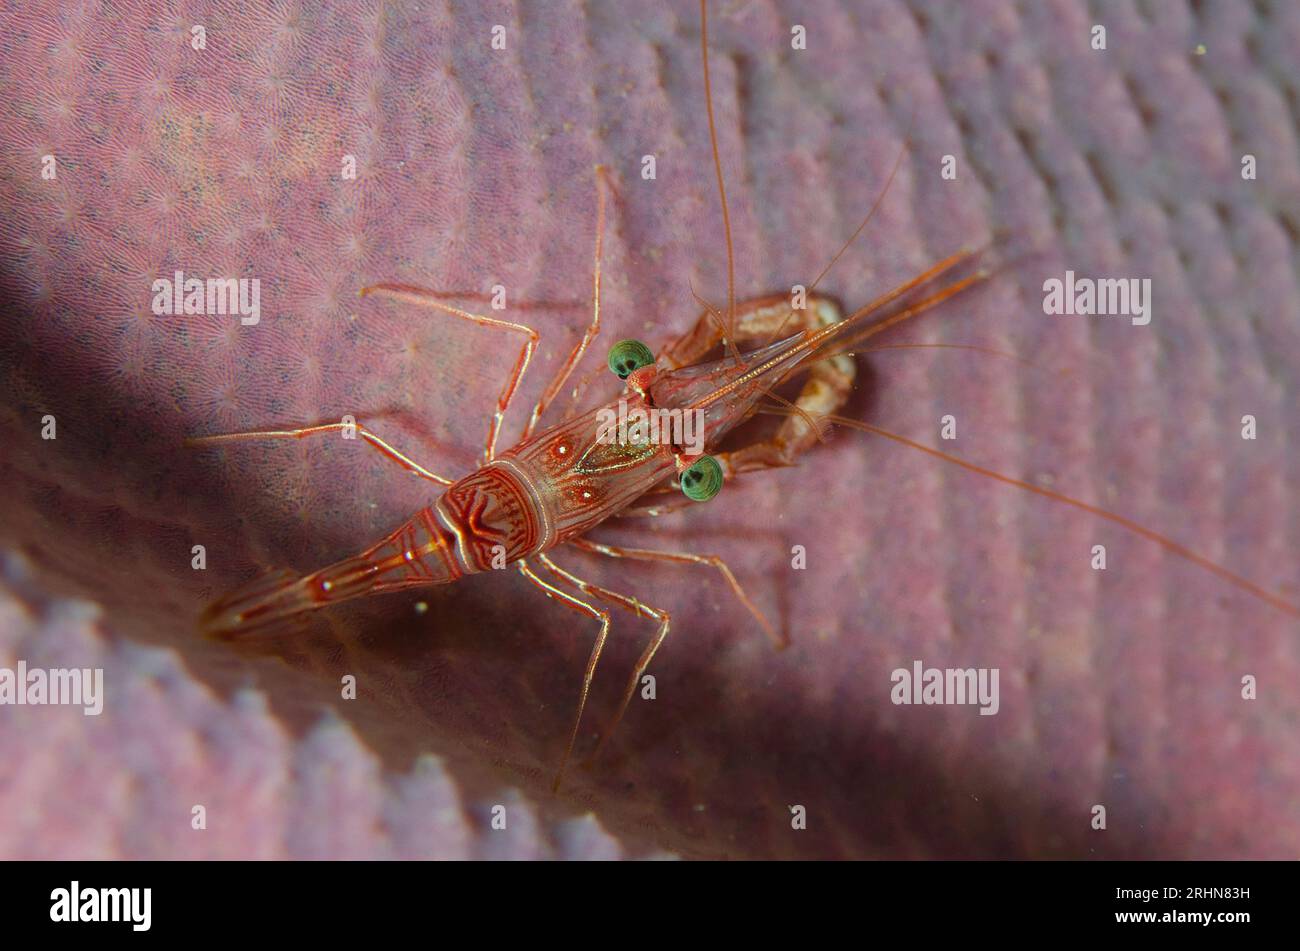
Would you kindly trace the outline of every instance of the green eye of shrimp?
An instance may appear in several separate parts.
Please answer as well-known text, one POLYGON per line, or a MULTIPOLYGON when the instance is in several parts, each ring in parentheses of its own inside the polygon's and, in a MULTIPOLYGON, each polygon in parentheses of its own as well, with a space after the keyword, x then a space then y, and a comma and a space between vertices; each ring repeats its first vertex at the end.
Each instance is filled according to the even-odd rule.
POLYGON ((701 502, 706 501, 718 494, 723 484, 723 473, 720 465, 712 456, 702 455, 681 474, 679 481, 684 494, 693 501, 701 502))
POLYGON ((654 363, 655 359, 653 352, 642 342, 632 339, 628 339, 615 344, 609 352, 608 361, 609 368, 621 379, 625 380, 636 370, 654 363))

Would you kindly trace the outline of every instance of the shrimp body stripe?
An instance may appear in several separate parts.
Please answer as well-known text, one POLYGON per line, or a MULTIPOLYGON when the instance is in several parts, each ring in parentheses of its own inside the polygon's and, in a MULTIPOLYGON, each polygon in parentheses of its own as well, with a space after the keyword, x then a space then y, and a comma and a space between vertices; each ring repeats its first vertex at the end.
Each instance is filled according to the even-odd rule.
POLYGON ((494 567, 491 551, 494 544, 508 544, 508 561, 545 549, 553 542, 554 528, 542 495, 535 483, 516 463, 506 459, 496 459, 451 487, 438 499, 433 508, 441 525, 456 538, 456 557, 460 564, 460 574, 475 573, 494 567), (509 499, 516 507, 520 517, 509 525, 499 526, 504 534, 500 542, 494 542, 476 530, 479 507, 509 499))
POLYGON ((540 490, 532 478, 513 460, 506 458, 497 458, 489 466, 498 466, 508 469, 521 483, 533 504, 534 509, 541 520, 541 538, 536 548, 539 552, 551 548, 554 535, 554 527, 546 504, 540 490))

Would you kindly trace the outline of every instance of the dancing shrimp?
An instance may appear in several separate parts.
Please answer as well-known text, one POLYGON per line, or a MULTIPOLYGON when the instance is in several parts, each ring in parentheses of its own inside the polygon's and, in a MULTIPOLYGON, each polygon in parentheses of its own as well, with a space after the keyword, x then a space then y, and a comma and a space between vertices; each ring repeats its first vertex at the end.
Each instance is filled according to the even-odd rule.
POLYGON ((206 445, 253 439, 294 439, 354 428, 364 442, 417 476, 446 488, 438 499, 365 551, 301 577, 273 573, 229 594, 207 607, 200 624, 211 635, 228 639, 274 628, 306 612, 362 595, 454 582, 465 575, 513 565, 546 595, 600 622, 557 784, 574 747, 589 689, 608 633, 610 613, 560 586, 659 622, 659 628, 636 665, 606 739, 622 717, 638 682, 671 628, 668 612, 578 578, 553 562, 547 552, 566 544, 606 556, 714 566, 778 647, 785 642, 749 597, 726 563, 714 556, 626 548, 592 542, 582 536, 612 515, 639 511, 654 514, 714 497, 726 481, 743 472, 788 465, 821 435, 819 420, 846 401, 854 380, 854 364, 840 352, 957 294, 987 275, 980 270, 922 297, 917 290, 968 262, 975 253, 962 250, 845 319, 833 299, 811 293, 804 308, 792 308, 785 297, 763 298, 736 307, 732 334, 721 314, 707 308, 696 327, 655 358, 643 343, 624 340, 610 349, 609 366, 627 384, 619 399, 540 431, 533 432, 548 403, 560 392, 600 328, 600 262, 605 190, 598 187, 598 219, 591 324, 532 411, 518 445, 498 453, 496 445, 501 425, 539 338, 529 327, 481 316, 446 304, 431 291, 400 284, 374 284, 361 292, 418 304, 494 329, 521 334, 527 338, 489 424, 482 467, 455 481, 430 471, 362 425, 343 423, 194 437, 189 444, 206 445), (771 438, 730 452, 692 453, 671 427, 658 442, 639 430, 615 439, 601 420, 621 411, 626 418, 647 419, 653 410, 700 414, 704 447, 710 448, 759 409, 761 398, 803 367, 811 371, 787 418, 771 438), (734 344, 778 332, 793 325, 795 334, 742 354, 734 344), (658 488, 673 479, 683 494, 682 502, 655 503, 658 488), (721 343, 731 351, 719 360, 696 362, 721 343))
MULTIPOLYGON (((512 566, 547 596, 598 623, 564 754, 554 781, 558 788, 576 743, 589 691, 612 623, 603 603, 655 621, 659 627, 637 661, 601 745, 609 739, 672 625, 670 612, 579 578, 552 561, 550 551, 565 545, 609 557, 712 566, 778 647, 786 644, 724 561, 716 556, 622 547, 586 539, 587 532, 615 515, 656 514, 708 500, 740 473, 787 466, 820 439, 826 425, 843 425, 878 434, 966 469, 1075 507, 1134 531, 1291 615, 1300 609, 1190 550, 1124 518, 1069 497, 989 470, 867 424, 835 415, 852 391, 856 372, 852 358, 865 340, 940 304, 990 276, 983 267, 957 279, 957 272, 972 268, 981 252, 960 250, 846 318, 835 301, 810 289, 797 305, 784 295, 736 303, 730 227, 709 91, 707 19, 702 34, 706 104, 727 245, 728 301, 725 312, 707 305, 696 326, 657 355, 640 341, 624 340, 609 350, 609 367, 626 385, 618 399, 538 431, 540 418, 563 389, 600 330, 601 260, 607 184, 605 171, 597 173, 597 216, 590 324, 533 408, 517 444, 499 453, 497 437, 540 339, 533 328, 455 308, 433 290, 386 282, 365 287, 360 292, 423 307, 523 339, 518 358, 497 399, 479 468, 457 480, 438 475, 355 421, 195 437, 188 444, 209 445, 256 439, 298 439, 352 428, 366 444, 416 476, 442 487, 441 495, 385 537, 359 553, 306 575, 271 574, 227 595, 205 609, 200 626, 213 637, 234 638, 275 629, 314 610, 359 596, 453 582, 469 574, 512 566), (628 418, 657 411, 701 414, 704 452, 677 437, 652 440, 642 432, 610 440, 600 421, 621 410, 628 418), (756 413, 766 411, 786 416, 772 437, 727 452, 716 449, 725 436, 756 413), (774 391, 799 371, 809 374, 796 400, 787 402, 774 391), (721 345, 722 357, 705 360, 721 345), (742 353, 739 344, 760 344, 742 353), (682 495, 664 502, 666 491, 682 495)), ((845 249, 871 218, 869 213, 845 249)))

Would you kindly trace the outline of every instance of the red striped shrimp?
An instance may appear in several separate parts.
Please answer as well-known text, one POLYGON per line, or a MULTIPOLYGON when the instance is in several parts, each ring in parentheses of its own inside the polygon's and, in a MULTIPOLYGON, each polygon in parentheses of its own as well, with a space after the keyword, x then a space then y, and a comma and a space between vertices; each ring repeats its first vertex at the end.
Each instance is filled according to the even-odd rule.
MULTIPOLYGON (((659 626, 637 661, 602 744, 609 739, 672 625, 669 611, 585 580, 555 563, 550 554, 562 545, 615 558, 712 567, 778 647, 785 643, 724 561, 717 556, 606 545, 586 537, 591 530, 616 515, 653 515, 705 501, 741 473, 786 466, 819 440, 826 425, 841 425, 877 434, 964 468, 1117 523, 1293 616, 1299 608, 1190 550, 1125 518, 1067 496, 978 466, 865 423, 836 415, 855 383, 854 353, 864 352, 862 342, 948 300, 989 277, 988 269, 974 269, 982 252, 961 250, 845 318, 835 302, 809 288, 805 306, 796 308, 786 296, 735 302, 731 232, 709 87, 707 16, 701 0, 703 67, 710 136, 723 216, 728 266, 728 297, 725 312, 706 306, 696 326, 656 355, 637 341, 623 341, 610 350, 609 368, 627 382, 619 398, 539 431, 538 424, 599 334, 602 244, 608 183, 598 168, 591 322, 534 406, 516 445, 498 452, 498 436, 540 339, 535 329, 453 307, 434 291, 402 284, 374 284, 360 292, 419 306, 522 339, 518 358, 497 399, 479 468, 456 480, 437 474, 360 424, 342 423, 193 437, 190 445, 210 445, 257 439, 298 439, 354 427, 361 440, 395 464, 442 489, 439 497, 385 537, 349 558, 302 576, 280 573, 261 578, 208 606, 200 624, 211 636, 234 638, 275 629, 320 608, 365 595, 450 583, 470 574, 512 566, 548 597, 599 623, 555 784, 557 788, 573 752, 591 685, 611 626, 609 606, 655 621, 659 626), (601 422, 621 408, 629 417, 654 411, 701 414, 704 424, 701 453, 682 439, 609 438, 601 422), (726 453, 716 449, 725 435, 759 411, 786 416, 773 436, 726 453), (809 373, 796 400, 786 403, 773 391, 800 371, 809 373), (721 344, 723 357, 705 360, 721 344), (740 344, 759 344, 741 353, 740 344)), ((887 182, 881 196, 832 264, 863 230, 888 190, 887 182)))
MULTIPOLYGON (((627 548, 597 543, 582 537, 606 519, 621 513, 657 514, 676 506, 651 503, 657 489, 670 479, 683 492, 682 504, 708 500, 736 474, 788 464, 821 434, 815 420, 843 404, 853 383, 853 363, 835 354, 940 303, 987 276, 978 271, 922 296, 920 290, 973 258, 973 252, 960 251, 843 320, 832 300, 813 294, 806 309, 793 312, 797 333, 743 354, 734 351, 734 343, 771 334, 792 318, 786 298, 763 298, 735 308, 735 332, 730 338, 710 310, 693 330, 667 348, 656 362, 643 345, 627 340, 611 349, 610 365, 627 383, 620 398, 540 431, 534 431, 547 406, 561 390, 600 329, 600 258, 606 191, 598 189, 598 219, 591 324, 533 409, 517 445, 498 453, 498 434, 539 338, 533 329, 451 307, 430 291, 405 285, 378 284, 361 292, 420 305, 494 329, 524 335, 525 342, 488 426, 483 466, 455 481, 430 471, 362 425, 355 434, 393 462, 445 489, 438 498, 381 540, 355 555, 301 577, 280 573, 261 578, 209 605, 200 623, 211 636, 231 638, 275 628, 304 613, 359 596, 453 582, 466 575, 512 565, 549 597, 599 622, 557 784, 575 744, 589 689, 609 631, 610 614, 579 594, 657 621, 660 626, 636 665, 606 738, 622 717, 641 677, 670 630, 670 614, 634 598, 587 582, 556 564, 547 553, 563 545, 613 557, 712 566, 720 572, 733 592, 779 647, 785 642, 746 593, 726 563, 715 556, 627 548), (610 438, 600 420, 622 409, 629 418, 659 410, 700 413, 703 446, 712 448, 760 408, 759 401, 795 372, 810 367, 812 371, 792 409, 793 414, 769 440, 714 455, 690 452, 677 428, 662 439, 610 438), (715 361, 695 362, 722 341, 734 352, 715 361)), ((334 424, 193 437, 190 445, 209 445, 256 439, 296 439, 342 430, 353 423, 334 424)))

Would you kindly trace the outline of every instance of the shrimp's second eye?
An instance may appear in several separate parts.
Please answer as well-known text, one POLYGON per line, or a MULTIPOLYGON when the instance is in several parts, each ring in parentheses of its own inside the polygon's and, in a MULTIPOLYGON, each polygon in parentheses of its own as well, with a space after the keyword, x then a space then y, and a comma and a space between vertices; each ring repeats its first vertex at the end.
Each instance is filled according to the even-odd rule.
POLYGON ((621 379, 625 380, 636 370, 654 363, 656 358, 650 348, 640 341, 632 339, 627 339, 615 344, 609 352, 608 361, 609 368, 621 379))
POLYGON ((711 499, 721 490, 723 483, 723 473, 720 465, 712 456, 702 455, 694 463, 682 472, 679 480, 683 493, 693 501, 701 502, 711 499))

